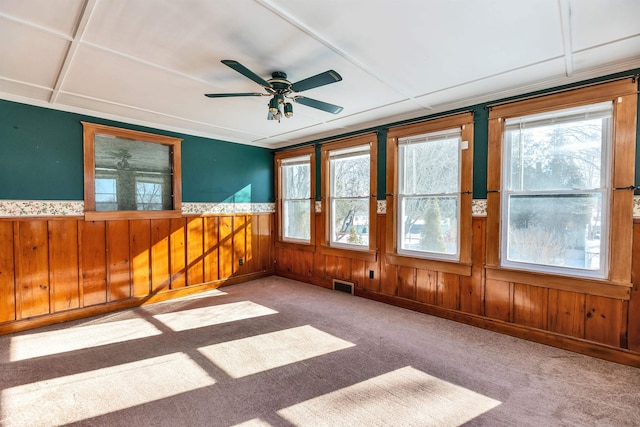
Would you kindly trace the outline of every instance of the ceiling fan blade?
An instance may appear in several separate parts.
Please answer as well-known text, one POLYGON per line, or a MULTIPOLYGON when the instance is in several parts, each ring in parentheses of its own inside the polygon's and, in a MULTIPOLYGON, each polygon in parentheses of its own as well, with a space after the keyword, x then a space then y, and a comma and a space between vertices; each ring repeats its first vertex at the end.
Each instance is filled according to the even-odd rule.
POLYGON ((269 94, 257 93, 219 93, 217 94, 205 94, 206 97, 214 98, 235 97, 256 96, 264 96, 269 94))
POLYGON ((235 60, 222 60, 221 62, 226 65, 248 78, 261 85, 265 87, 271 88, 271 84, 235 60))
POLYGON ((306 90, 341 81, 342 77, 334 70, 330 70, 325 72, 294 83, 291 86, 291 90, 298 92, 306 90))
POLYGON ((295 102, 314 108, 318 109, 334 114, 340 113, 343 109, 343 107, 317 100, 301 96, 296 96, 298 97, 293 98, 295 102))

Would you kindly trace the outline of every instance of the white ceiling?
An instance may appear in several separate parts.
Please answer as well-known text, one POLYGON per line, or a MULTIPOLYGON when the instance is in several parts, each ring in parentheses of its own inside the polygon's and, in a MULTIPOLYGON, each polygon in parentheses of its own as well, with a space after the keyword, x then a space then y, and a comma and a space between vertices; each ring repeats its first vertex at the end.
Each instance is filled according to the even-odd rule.
POLYGON ((277 148, 470 105, 640 67, 640 0, 233 0, 0 0, 0 98, 4 99, 250 145, 277 148), (302 95, 345 107, 338 116, 294 103, 294 118, 266 121, 268 97, 250 97, 209 99, 203 93, 236 92, 262 92, 261 86, 219 62, 223 59, 235 60, 267 80, 273 71, 285 71, 292 83, 331 69, 341 74, 343 81, 305 91, 302 95))

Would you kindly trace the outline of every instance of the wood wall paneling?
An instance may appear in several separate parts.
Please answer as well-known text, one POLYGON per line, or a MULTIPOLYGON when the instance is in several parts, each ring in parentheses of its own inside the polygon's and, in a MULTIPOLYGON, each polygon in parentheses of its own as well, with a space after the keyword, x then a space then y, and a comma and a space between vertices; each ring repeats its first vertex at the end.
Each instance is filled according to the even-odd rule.
POLYGON ((50 313, 50 294, 47 221, 41 220, 17 223, 16 229, 17 233, 17 249, 16 278, 19 291, 18 296, 20 303, 20 318, 26 318, 50 313))
POLYGON ((629 302, 628 315, 628 348, 633 351, 640 352, 640 220, 634 221, 633 236, 633 249, 632 253, 634 254, 632 261, 632 279, 633 287, 631 293, 631 298, 629 302))
POLYGON ((204 282, 204 260, 203 256, 204 250, 204 219, 201 217, 187 218, 187 281, 188 285, 200 284, 204 282))
POLYGON ((131 297, 131 272, 129 240, 129 221, 125 220, 113 220, 106 222, 107 270, 108 296, 108 301, 115 301, 131 297))
POLYGON ((590 295, 586 295, 586 307, 585 338, 587 340, 619 347, 624 339, 622 337, 626 331, 622 329, 623 321, 623 301, 604 297, 590 295))
POLYGON ((219 245, 218 222, 218 217, 206 217, 204 220, 205 229, 204 244, 204 278, 205 282, 211 282, 219 279, 219 245))
POLYGON ((485 315, 490 318, 506 321, 508 322, 512 320, 511 310, 512 304, 512 285, 510 282, 506 282, 490 279, 486 279, 485 292, 485 315))
POLYGON ((244 274, 246 267, 246 217, 241 215, 232 217, 233 223, 232 235, 233 245, 233 276, 244 274), (242 260, 242 265, 240 265, 240 260, 242 260))
POLYGON ((184 218, 170 219, 170 237, 169 241, 170 259, 171 289, 179 289, 185 287, 187 283, 186 278, 186 219, 184 218))
POLYGON ((149 295, 151 290, 150 273, 150 259, 151 229, 150 220, 144 219, 138 220, 131 220, 129 224, 130 228, 130 250, 132 262, 132 294, 137 297, 149 295))
POLYGON ((106 226, 104 221, 84 221, 80 223, 81 241, 82 286, 83 306, 88 306, 103 303, 107 301, 106 247, 106 241, 105 232, 106 226))
POLYGON ((231 277, 233 273, 233 218, 230 216, 221 216, 219 225, 220 239, 220 279, 225 279, 231 277))
POLYGON ((524 284, 515 283, 513 287, 513 322, 521 325, 528 326, 540 329, 547 329, 548 317, 548 289, 524 284))
POLYGON ((436 271, 424 269, 417 269, 416 278, 416 300, 427 304, 436 305, 437 303, 437 285, 438 275, 436 271))
POLYGON ((398 277, 397 281, 398 289, 398 296, 405 298, 416 300, 416 269, 411 267, 399 266, 397 270, 398 277))
POLYGON ((170 243, 169 245, 171 227, 169 219, 153 219, 151 222, 151 287, 152 293, 170 289, 171 280, 170 267, 170 243))
POLYGON ((49 270, 51 286, 51 292, 52 312, 58 312, 80 307, 80 274, 78 248, 78 222, 74 220, 52 220, 48 222, 49 260, 49 270))
POLYGON ((548 328, 550 331, 578 338, 584 338, 585 316, 585 295, 561 290, 549 289, 548 302, 548 328))
POLYGON ((484 274, 485 252, 485 242, 486 222, 484 218, 474 217, 472 223, 472 259, 471 276, 461 276, 460 283, 461 287, 460 304, 460 310, 464 312, 480 315, 484 315, 484 296, 485 278, 484 274))
POLYGON ((450 273, 438 272, 437 279, 437 304, 442 307, 457 310, 459 309, 460 293, 460 276, 456 274, 450 273))
POLYGON ((16 312, 14 254, 14 239, 13 222, 0 222, 0 322, 12 321, 16 319, 16 312))

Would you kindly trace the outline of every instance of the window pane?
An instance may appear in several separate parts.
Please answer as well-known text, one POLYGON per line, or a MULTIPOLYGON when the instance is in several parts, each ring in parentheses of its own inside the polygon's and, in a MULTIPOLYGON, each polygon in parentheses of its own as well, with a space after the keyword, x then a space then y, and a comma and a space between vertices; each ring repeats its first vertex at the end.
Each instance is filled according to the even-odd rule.
POLYGON ((283 216, 282 220, 283 224, 283 238, 306 240, 310 240, 310 204, 309 200, 290 200, 283 202, 283 216))
POLYGON ((404 194, 432 194, 453 193, 459 191, 459 146, 460 138, 458 137, 399 146, 399 169, 400 173, 399 186, 399 191, 404 194))
POLYGON ((548 124, 543 126, 510 130, 505 132, 505 140, 506 148, 510 154, 509 177, 508 188, 515 191, 534 190, 594 189, 604 187, 602 170, 604 147, 608 136, 609 118, 577 120, 567 123, 548 124))
POLYGON ((173 210, 172 190, 171 147, 163 144, 132 140, 99 134, 95 134, 95 159, 96 193, 98 193, 98 181, 105 178, 115 182, 116 195, 114 201, 109 203, 101 203, 96 195, 96 211, 125 210, 173 210))
POLYGON ((369 201, 367 197, 366 199, 333 199, 331 208, 332 218, 331 242, 357 245, 368 246, 369 240, 369 201))
POLYGON ((602 208, 602 193, 588 193, 552 196, 511 195, 508 200, 509 208, 507 243, 507 260, 512 261, 599 271, 602 246, 601 236, 602 208))
POLYGON ((368 197, 370 193, 370 157, 367 153, 366 155, 359 155, 343 158, 331 159, 332 182, 332 197, 368 197))
POLYGON ((402 199, 402 215, 400 239, 400 247, 404 250, 417 251, 441 254, 458 254, 458 235, 457 231, 458 221, 458 196, 453 197, 407 197, 402 199))
POLYGON ((305 164, 285 165, 282 166, 282 183, 283 199, 309 199, 311 187, 310 182, 310 163, 305 164))

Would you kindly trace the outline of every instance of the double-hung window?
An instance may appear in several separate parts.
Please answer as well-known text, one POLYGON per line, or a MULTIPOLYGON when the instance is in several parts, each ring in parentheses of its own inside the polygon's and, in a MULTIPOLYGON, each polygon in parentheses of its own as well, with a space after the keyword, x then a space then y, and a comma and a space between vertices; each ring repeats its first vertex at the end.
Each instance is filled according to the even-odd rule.
POLYGON ((466 112, 390 129, 387 135, 387 217, 386 259, 388 263, 465 275, 471 275, 472 190, 474 118, 472 112, 466 112))
POLYGON ((376 134, 368 134, 350 139, 326 144, 322 146, 323 160, 323 210, 325 214, 325 240, 322 246, 336 249, 362 251, 370 254, 374 252, 376 248, 375 230, 376 202, 376 197, 373 193, 376 189, 376 134))
POLYGON ((276 153, 276 175, 278 207, 278 242, 310 245, 313 240, 313 209, 315 200, 315 151, 313 146, 280 153, 276 153))
POLYGON ((398 192, 397 205, 399 221, 397 223, 398 253, 416 256, 429 256, 442 259, 459 260, 458 224, 460 207, 460 162, 461 132, 460 127, 422 135, 400 138, 398 142, 398 192))
POLYGON ((502 205, 504 206, 501 219, 502 265, 511 267, 602 278, 606 277, 608 257, 608 204, 610 192, 609 162, 611 141, 612 101, 506 119, 504 125, 502 205))
POLYGON ((630 78, 619 80, 490 107, 487 186, 486 279, 529 284, 624 299, 628 298, 631 281, 632 222, 637 104, 637 82, 630 78))

